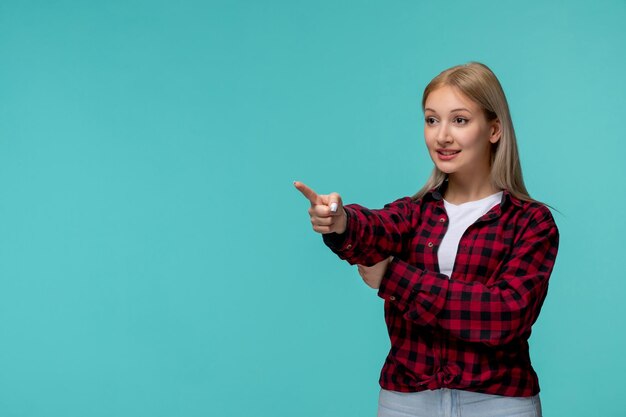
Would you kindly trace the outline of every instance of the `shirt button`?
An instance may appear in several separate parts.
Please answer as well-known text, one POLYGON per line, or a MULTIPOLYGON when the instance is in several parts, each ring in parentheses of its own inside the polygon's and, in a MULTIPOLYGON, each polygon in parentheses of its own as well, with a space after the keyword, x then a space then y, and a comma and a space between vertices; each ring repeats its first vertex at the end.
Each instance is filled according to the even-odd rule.
POLYGON ((352 248, 352 246, 353 245, 349 244, 346 246, 346 250, 347 248, 348 250, 352 248))
POLYGON ((428 242, 427 246, 430 248, 434 247, 433 246, 433 242, 428 242))
POLYGON ((396 297, 394 296, 390 296, 390 300, 393 301, 397 300, 396 299, 396 297))
POLYGON ((445 222, 446 219, 443 217, 438 220, 442 223, 445 222))

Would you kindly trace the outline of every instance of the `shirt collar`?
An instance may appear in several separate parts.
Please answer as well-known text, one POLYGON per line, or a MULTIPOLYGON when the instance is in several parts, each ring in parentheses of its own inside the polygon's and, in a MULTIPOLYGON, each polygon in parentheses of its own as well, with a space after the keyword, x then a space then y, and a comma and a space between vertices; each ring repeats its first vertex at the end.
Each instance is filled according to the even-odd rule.
MULTIPOLYGON (((431 190, 425 195, 436 201, 443 201, 443 196, 448 185, 448 181, 444 180, 441 185, 431 190)), ((504 206, 509 202, 518 207, 522 206, 521 200, 517 198, 507 190, 503 190, 503 194, 500 206, 504 206)))
POLYGON ((437 187, 430 190, 426 195, 434 200, 438 201, 442 201, 443 200, 443 196, 448 185, 448 183, 447 179, 442 182, 442 184, 437 187))

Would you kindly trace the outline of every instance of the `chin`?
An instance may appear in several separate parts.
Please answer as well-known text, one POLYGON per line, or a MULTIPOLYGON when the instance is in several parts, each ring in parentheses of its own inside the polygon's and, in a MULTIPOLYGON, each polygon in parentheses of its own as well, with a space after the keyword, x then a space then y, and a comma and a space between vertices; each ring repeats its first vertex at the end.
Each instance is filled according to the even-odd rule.
POLYGON ((439 164, 435 164, 436 168, 440 171, 445 174, 452 174, 456 172, 457 170, 456 168, 444 165, 443 166, 439 164))

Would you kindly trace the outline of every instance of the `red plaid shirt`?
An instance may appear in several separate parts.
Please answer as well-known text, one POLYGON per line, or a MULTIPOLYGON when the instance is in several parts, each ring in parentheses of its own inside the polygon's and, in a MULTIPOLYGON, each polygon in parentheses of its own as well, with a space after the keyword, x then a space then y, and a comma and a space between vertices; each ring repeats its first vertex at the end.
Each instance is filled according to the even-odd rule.
POLYGON ((390 256, 394 257, 383 277, 378 295, 385 300, 385 318, 391 342, 391 348, 381 373, 380 384, 384 389, 406 392, 443 388, 458 389, 508 396, 532 396, 539 392, 538 380, 530 361, 528 339, 547 293, 548 282, 557 254, 559 235, 550 211, 542 204, 520 200, 505 191, 501 202, 467 229, 460 241, 451 278, 439 273, 437 251, 449 224, 440 191, 434 190, 418 201, 407 197, 396 201, 379 210, 372 210, 356 205, 347 205, 348 225, 345 233, 324 235, 324 241, 338 256, 352 264, 372 265, 390 256))

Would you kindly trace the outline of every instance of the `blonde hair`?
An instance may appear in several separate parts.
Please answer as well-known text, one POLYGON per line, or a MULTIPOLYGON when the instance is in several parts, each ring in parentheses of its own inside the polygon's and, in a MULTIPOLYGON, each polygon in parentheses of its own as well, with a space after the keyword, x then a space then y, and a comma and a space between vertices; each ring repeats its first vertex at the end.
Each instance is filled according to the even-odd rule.
MULTIPOLYGON (((427 85, 424 91, 422 101, 422 110, 424 110, 426 99, 432 91, 444 86, 454 87, 466 96, 481 106, 487 120, 499 120, 501 125, 501 136, 498 142, 492 145, 491 162, 491 182, 498 189, 506 190, 516 198, 528 201, 534 201, 530 196, 524 184, 515 133, 507 101, 500 83, 495 75, 486 65, 476 62, 470 63, 453 67, 442 72, 427 85)), ((414 199, 422 198, 429 190, 440 186, 446 180, 446 175, 435 166, 425 185, 414 195, 414 199)))

